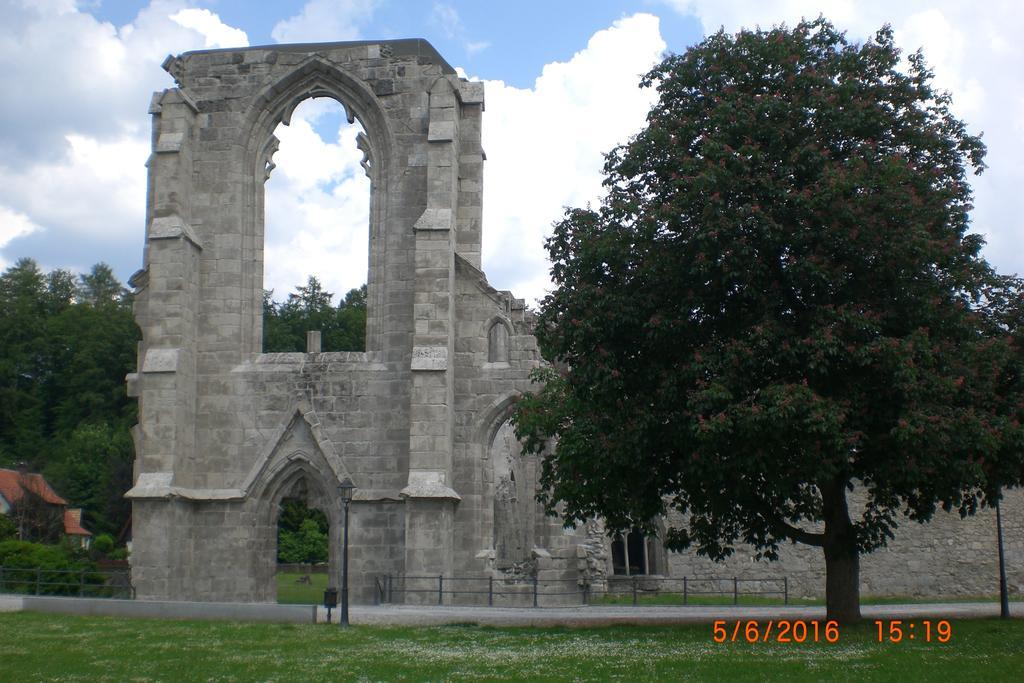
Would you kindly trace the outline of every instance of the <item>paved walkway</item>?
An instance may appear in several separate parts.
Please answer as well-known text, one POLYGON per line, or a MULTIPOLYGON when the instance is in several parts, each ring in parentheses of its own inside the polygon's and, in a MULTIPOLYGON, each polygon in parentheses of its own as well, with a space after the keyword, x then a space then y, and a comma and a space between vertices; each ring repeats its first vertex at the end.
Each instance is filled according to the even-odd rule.
MULTIPOLYGON (((491 626, 595 626, 615 624, 667 624, 708 623, 721 619, 729 621, 742 620, 825 619, 825 607, 787 606, 590 606, 534 608, 513 608, 384 605, 380 606, 353 606, 350 611, 350 624, 407 625, 472 624, 491 626)), ((308 623, 312 621, 326 622, 327 611, 322 607, 266 604, 162 602, 101 599, 0 595, 0 612, 25 611, 66 614, 173 619, 195 619, 308 623)), ((957 619, 999 617, 999 606, 995 603, 934 603, 928 604, 873 605, 861 606, 864 619, 957 619)), ((1024 619, 1024 603, 1016 602, 1010 604, 1012 617, 1024 619)), ((338 610, 333 610, 332 621, 337 624, 338 610)))
MULTIPOLYGON (((596 626, 614 624, 664 624, 709 623, 718 619, 733 620, 825 619, 825 607, 777 606, 603 606, 544 608, 510 608, 384 605, 371 607, 355 606, 350 609, 350 624, 429 625, 463 623, 492 626, 596 626)), ((999 605, 995 603, 938 603, 932 604, 871 605, 860 608, 865 619, 913 618, 952 619, 999 617, 999 605)), ((1010 605, 1013 618, 1024 618, 1024 603, 1017 602, 1010 605)), ((320 608, 317 621, 326 621, 326 609, 320 608)), ((337 621, 337 609, 332 620, 337 621)))

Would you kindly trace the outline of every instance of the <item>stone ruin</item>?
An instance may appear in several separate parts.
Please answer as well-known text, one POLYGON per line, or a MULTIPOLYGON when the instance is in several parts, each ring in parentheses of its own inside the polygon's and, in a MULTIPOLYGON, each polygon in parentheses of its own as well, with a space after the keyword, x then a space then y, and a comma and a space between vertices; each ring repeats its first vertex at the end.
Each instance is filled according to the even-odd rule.
MULTIPOLYGON (((820 550, 796 549, 783 564, 752 563, 741 553, 725 565, 711 565, 692 554, 667 556, 657 539, 629 539, 610 544, 598 522, 567 531, 534 502, 539 462, 522 454, 507 419, 515 395, 530 388, 528 373, 541 363, 525 302, 491 286, 481 270, 481 236, 483 83, 462 80, 429 43, 418 39, 195 51, 167 59, 164 65, 178 86, 153 94, 144 268, 133 276, 136 320, 142 331, 137 371, 128 376, 129 394, 138 398, 135 486, 126 494, 133 504, 132 577, 139 599, 274 601, 278 514, 283 498, 302 498, 330 521, 330 576, 339 576, 341 504, 336 485, 349 476, 358 488, 351 510, 351 582, 354 602, 370 602, 380 575, 563 579, 569 585, 603 581, 625 563, 626 573, 794 576, 793 594, 824 592, 820 550), (366 133, 358 138, 371 184, 366 352, 321 352, 314 337, 307 353, 261 353, 265 190, 278 142, 272 133, 306 98, 335 98, 366 133)), ((970 527, 910 529, 911 542, 864 559, 861 572, 872 591, 992 592, 990 576, 979 584, 978 560, 991 545, 988 517, 970 527)), ((1022 583, 1021 496, 1003 508, 1010 559, 1016 563, 1015 582, 1022 583)))
POLYGON ((281 499, 298 496, 325 513, 331 525, 330 572, 338 576, 341 504, 336 485, 347 476, 358 488, 351 509, 351 562, 353 599, 370 601, 378 574, 494 576, 540 561, 546 576, 576 570, 578 538, 544 515, 534 500, 537 459, 522 456, 507 421, 516 394, 529 388, 528 373, 541 362, 523 301, 490 286, 480 268, 484 85, 460 78, 430 44, 420 39, 196 51, 167 59, 164 65, 178 86, 153 95, 144 266, 133 278, 136 320, 144 335, 128 391, 139 400, 139 423, 135 429, 136 483, 128 494, 133 504, 133 580, 140 598, 216 601, 274 601, 278 511, 281 499), (335 98, 366 132, 358 138, 371 184, 366 352, 261 353, 264 243, 264 188, 278 143, 273 133, 306 98, 335 98))

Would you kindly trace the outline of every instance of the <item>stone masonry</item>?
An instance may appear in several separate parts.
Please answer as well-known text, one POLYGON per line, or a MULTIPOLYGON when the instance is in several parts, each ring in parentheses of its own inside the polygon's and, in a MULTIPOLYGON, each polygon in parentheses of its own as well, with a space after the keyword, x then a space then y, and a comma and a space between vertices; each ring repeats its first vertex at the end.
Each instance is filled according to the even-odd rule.
POLYGON ((523 301, 491 288, 480 268, 484 85, 460 79, 429 43, 418 39, 197 51, 166 59, 164 66, 178 86, 153 94, 144 266, 133 278, 136 320, 143 333, 136 372, 128 376, 129 392, 138 398, 136 484, 127 494, 134 504, 133 578, 139 598, 234 601, 274 601, 277 512, 283 497, 299 497, 325 512, 331 524, 330 576, 337 576, 340 560, 340 480, 350 475, 357 487, 351 518, 352 591, 355 601, 370 601, 378 574, 503 576, 514 567, 495 554, 495 539, 514 538, 512 553, 549 577, 576 566, 578 538, 543 516, 533 499, 537 468, 507 437, 508 408, 540 360, 523 301), (366 132, 359 140, 371 185, 366 352, 319 352, 314 340, 309 353, 261 354, 263 270, 264 187, 278 143, 272 132, 305 98, 335 98, 366 132), (495 511, 496 472, 504 503, 495 511))
MULTIPOLYGON (((888 596, 942 598, 957 596, 989 596, 998 593, 998 567, 995 512, 991 509, 980 510, 976 515, 962 520, 957 512, 945 512, 940 509, 929 523, 922 524, 901 516, 893 539, 883 548, 861 557, 860 589, 863 596, 888 596)), ((825 573, 823 553, 820 548, 797 544, 783 544, 777 562, 757 561, 751 548, 742 546, 727 561, 716 563, 690 552, 669 555, 669 572, 676 577, 788 578, 791 597, 824 597, 825 573)), ((1001 505, 1001 510, 1009 592, 1012 596, 1024 594, 1024 491, 1014 490, 1006 493, 1001 505)), ((850 497, 851 514, 860 515, 860 500, 855 491, 850 497)))

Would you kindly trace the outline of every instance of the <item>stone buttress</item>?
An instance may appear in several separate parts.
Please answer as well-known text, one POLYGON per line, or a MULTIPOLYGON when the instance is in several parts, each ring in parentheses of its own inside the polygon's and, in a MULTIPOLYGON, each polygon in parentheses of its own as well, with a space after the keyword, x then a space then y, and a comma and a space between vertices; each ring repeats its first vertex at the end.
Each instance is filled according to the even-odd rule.
POLYGON ((492 288, 480 270, 483 151, 480 144, 484 85, 460 79, 429 43, 418 39, 197 51, 166 59, 164 66, 177 85, 153 96, 144 267, 132 277, 136 320, 142 331, 137 371, 128 376, 129 392, 139 400, 135 484, 127 496, 133 501, 133 579, 139 598, 241 601, 273 601, 278 507, 284 498, 297 497, 324 511, 331 524, 330 566, 334 578, 340 564, 340 480, 349 475, 358 488, 350 519, 353 599, 369 602, 381 574, 494 576, 496 537, 517 539, 515 553, 532 557, 543 572, 576 565, 576 540, 533 504, 537 462, 520 456, 518 443, 495 449, 495 438, 507 440, 508 408, 540 361, 523 302, 492 288), (365 131, 358 140, 371 185, 366 352, 263 353, 262 348, 264 189, 278 144, 273 132, 304 99, 335 98, 365 131), (495 481, 514 470, 520 474, 515 514, 495 513, 495 481), (522 531, 495 530, 506 518, 520 520, 522 531))

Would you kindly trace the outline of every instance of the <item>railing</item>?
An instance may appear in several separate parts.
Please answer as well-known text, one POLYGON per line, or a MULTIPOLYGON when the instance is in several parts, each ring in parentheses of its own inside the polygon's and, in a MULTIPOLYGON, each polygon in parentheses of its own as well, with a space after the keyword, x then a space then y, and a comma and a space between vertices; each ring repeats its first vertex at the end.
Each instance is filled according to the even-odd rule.
POLYGON ((788 578, 690 577, 626 576, 610 576, 593 585, 581 583, 576 579, 539 579, 535 576, 512 579, 485 577, 431 575, 382 575, 375 578, 375 603, 411 602, 418 604, 485 604, 489 606, 546 606, 576 604, 586 605, 595 603, 643 605, 656 604, 723 604, 705 596, 717 596, 737 606, 741 599, 770 600, 789 605, 788 578))
POLYGON ((329 569, 326 563, 313 564, 305 563, 277 563, 277 572, 297 573, 308 574, 315 574, 328 573, 329 569))
POLYGON ((52 595, 130 599, 135 597, 128 570, 91 570, 87 569, 61 570, 34 568, 4 567, 0 565, 0 593, 10 593, 26 595, 52 595))
MULTIPOLYGON (((719 596, 731 599, 733 605, 738 605, 741 597, 749 597, 757 599, 768 597, 781 598, 784 605, 789 605, 788 577, 772 578, 704 577, 685 577, 679 578, 661 578, 657 579, 659 585, 654 590, 661 594, 676 594, 681 595, 683 605, 692 604, 692 598, 696 597, 698 603, 702 602, 701 596, 719 596)), ((648 577, 612 577, 608 580, 613 584, 624 579, 629 579, 628 584, 631 590, 633 604, 638 604, 638 584, 642 585, 650 580, 648 577)))

